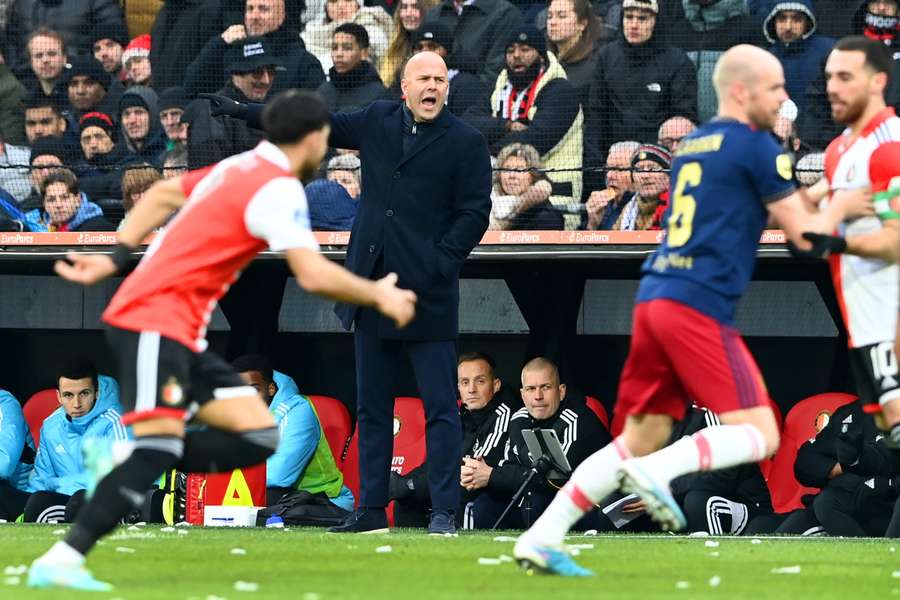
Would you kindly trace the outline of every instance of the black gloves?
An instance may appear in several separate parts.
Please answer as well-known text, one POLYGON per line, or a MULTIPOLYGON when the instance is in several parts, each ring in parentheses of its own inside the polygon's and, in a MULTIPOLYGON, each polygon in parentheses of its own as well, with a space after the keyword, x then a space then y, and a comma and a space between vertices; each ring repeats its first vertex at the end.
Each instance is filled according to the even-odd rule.
POLYGON ((198 94, 198 98, 209 101, 212 116, 226 116, 238 119, 246 119, 247 115, 247 105, 218 94, 204 94, 198 94))
POLYGON ((807 250, 801 250, 796 245, 789 241, 787 243, 788 249, 794 257, 803 258, 824 258, 831 254, 838 254, 844 252, 847 248, 847 244, 845 239, 841 237, 811 232, 803 232, 802 237, 806 240, 812 243, 812 247, 807 250))
POLYGON ((402 500, 414 493, 414 482, 411 478, 407 478, 399 475, 395 472, 391 470, 390 474, 389 485, 389 495, 391 500, 402 500))

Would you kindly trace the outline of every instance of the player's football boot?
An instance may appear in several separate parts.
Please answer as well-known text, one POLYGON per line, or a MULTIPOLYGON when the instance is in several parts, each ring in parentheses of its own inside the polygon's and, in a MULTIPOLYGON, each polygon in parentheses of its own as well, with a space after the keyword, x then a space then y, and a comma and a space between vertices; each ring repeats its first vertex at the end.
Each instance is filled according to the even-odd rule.
POLYGON ((517 542, 513 551, 514 558, 525 572, 531 575, 536 573, 569 577, 584 577, 595 576, 594 572, 577 564, 564 548, 538 545, 530 542, 523 535, 517 542))
POLYGON ((108 592, 113 590, 113 585, 95 579, 88 569, 83 566, 59 565, 35 561, 29 570, 27 586, 34 588, 59 588, 83 591, 108 592))
POLYGON ((645 503, 647 514, 666 531, 678 531, 686 527, 686 519, 681 509, 673 498, 668 484, 657 480, 641 463, 640 459, 630 459, 623 462, 616 475, 622 491, 627 494, 635 494, 645 503))

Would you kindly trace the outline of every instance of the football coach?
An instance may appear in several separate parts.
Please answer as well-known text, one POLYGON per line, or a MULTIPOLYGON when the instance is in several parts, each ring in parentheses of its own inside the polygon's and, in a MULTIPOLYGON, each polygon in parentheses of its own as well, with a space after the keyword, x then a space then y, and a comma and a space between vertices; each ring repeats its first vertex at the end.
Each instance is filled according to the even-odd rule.
POLYGON ((414 290, 418 297, 417 317, 402 331, 371 309, 338 304, 335 310, 346 330, 354 326, 361 486, 359 508, 332 532, 374 532, 388 529, 385 509, 389 500, 389 477, 393 452, 393 408, 396 380, 407 359, 411 362, 426 414, 427 475, 433 507, 428 532, 435 534, 455 534, 455 511, 458 507, 461 436, 456 387, 456 346, 458 334, 459 274, 465 259, 484 234, 490 218, 491 160, 483 135, 445 109, 449 83, 447 66, 438 54, 426 51, 409 58, 401 79, 404 102, 378 101, 357 112, 331 114, 330 146, 359 150, 362 167, 362 192, 344 266, 356 274, 371 278, 392 272, 398 274, 398 286, 414 290))

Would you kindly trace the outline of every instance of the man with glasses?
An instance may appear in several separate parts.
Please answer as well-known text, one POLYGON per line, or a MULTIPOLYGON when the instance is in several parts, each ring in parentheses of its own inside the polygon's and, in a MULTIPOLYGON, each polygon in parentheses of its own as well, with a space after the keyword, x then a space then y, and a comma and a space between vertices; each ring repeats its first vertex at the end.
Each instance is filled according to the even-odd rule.
POLYGON ((681 116, 676 116, 665 120, 659 128, 658 137, 658 144, 668 149, 674 155, 679 145, 684 138, 696 129, 695 123, 689 119, 681 116))
POLYGON ((641 145, 635 141, 622 141, 612 145, 607 156, 606 165, 606 189, 591 192, 586 204, 587 216, 586 230, 611 230, 618 219, 624 207, 633 197, 634 193, 630 173, 630 166, 631 158, 641 145))

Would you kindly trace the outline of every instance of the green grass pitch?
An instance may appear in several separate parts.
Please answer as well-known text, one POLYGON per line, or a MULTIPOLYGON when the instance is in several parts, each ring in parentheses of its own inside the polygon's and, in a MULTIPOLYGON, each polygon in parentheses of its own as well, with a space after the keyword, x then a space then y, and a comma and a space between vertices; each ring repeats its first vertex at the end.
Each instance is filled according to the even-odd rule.
POLYGON ((131 530, 121 528, 93 552, 88 562, 97 577, 117 586, 113 593, 97 594, 26 589, 23 576, 16 575, 18 565, 27 564, 59 538, 64 526, 10 525, 0 525, 0 567, 5 569, 0 599, 62 599, 71 598, 195 600, 236 599, 360 600, 389 599, 405 600, 532 599, 550 600, 610 598, 825 599, 900 598, 900 540, 785 539, 701 538, 666 536, 573 536, 567 542, 582 545, 577 559, 598 573, 598 577, 575 580, 525 574, 508 559, 513 545, 492 532, 461 535, 457 538, 431 538, 418 531, 402 530, 379 536, 337 536, 310 529, 214 529, 194 527, 163 531, 158 525, 131 530), (799 567, 799 573, 772 573, 784 567, 799 567))

